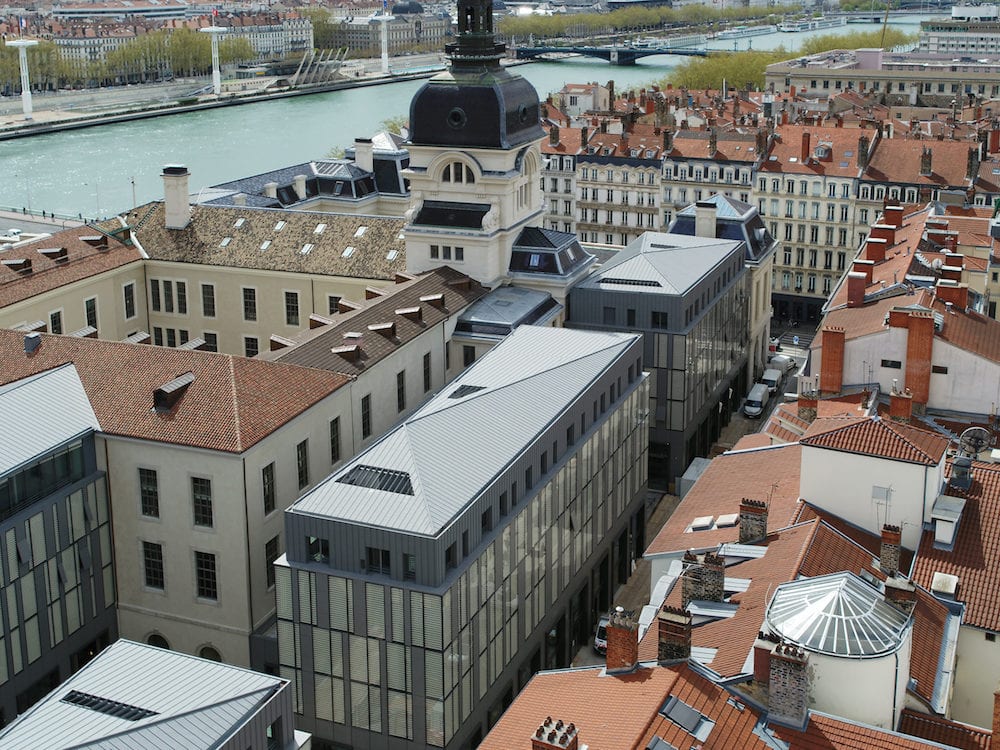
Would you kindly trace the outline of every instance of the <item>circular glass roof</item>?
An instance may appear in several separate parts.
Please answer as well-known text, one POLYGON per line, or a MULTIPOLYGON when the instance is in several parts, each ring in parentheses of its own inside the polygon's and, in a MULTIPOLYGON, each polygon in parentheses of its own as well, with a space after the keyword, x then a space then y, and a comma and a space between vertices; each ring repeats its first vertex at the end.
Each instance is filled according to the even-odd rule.
POLYGON ((845 572, 785 583, 778 587, 768 609, 766 620, 772 631, 810 651, 833 655, 856 657, 871 657, 893 652, 899 647, 909 621, 909 616, 887 603, 881 593, 852 573, 845 572))

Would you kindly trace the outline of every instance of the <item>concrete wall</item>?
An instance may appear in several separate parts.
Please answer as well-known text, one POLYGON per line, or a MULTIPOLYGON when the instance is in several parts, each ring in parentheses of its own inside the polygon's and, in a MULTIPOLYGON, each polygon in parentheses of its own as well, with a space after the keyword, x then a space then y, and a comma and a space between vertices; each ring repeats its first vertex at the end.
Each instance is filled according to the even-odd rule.
POLYGON ((902 527, 902 545, 912 550, 917 548, 923 523, 940 488, 940 470, 932 467, 813 447, 802 446, 800 495, 803 499, 879 536, 885 522, 902 527), (889 506, 871 499, 874 486, 891 488, 889 506))
POLYGON ((1000 686, 1000 639, 991 642, 986 638, 988 631, 963 624, 959 631, 955 677, 951 706, 951 719, 987 728, 993 727, 993 694, 1000 686))

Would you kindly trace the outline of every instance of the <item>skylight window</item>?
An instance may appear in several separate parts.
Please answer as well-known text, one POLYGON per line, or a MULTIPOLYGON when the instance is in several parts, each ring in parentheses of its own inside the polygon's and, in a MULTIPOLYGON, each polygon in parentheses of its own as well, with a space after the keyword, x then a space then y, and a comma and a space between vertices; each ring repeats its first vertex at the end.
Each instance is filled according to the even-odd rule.
POLYGON ((658 712, 667 719, 676 724, 700 741, 706 741, 715 723, 696 710, 674 696, 670 696, 658 712))
POLYGON ((347 246, 342 253, 342 257, 347 258, 351 257, 355 253, 355 248, 352 246, 347 246))
POLYGON ((138 721, 158 714, 154 711, 141 708, 98 696, 73 690, 63 697, 60 701, 129 721, 138 721))
POLYGON ((260 244, 260 249, 261 251, 265 251, 271 246, 272 242, 271 240, 265 240, 260 244))
POLYGON ((314 231, 314 234, 322 234, 325 230, 328 224, 323 223, 318 223, 314 231))
POLYGON ((286 223, 284 220, 280 220, 275 224, 274 229, 275 232, 281 231, 286 225, 286 223))
POLYGON ((395 260, 398 255, 398 251, 394 249, 388 252, 386 256, 386 260, 391 261, 395 260))
POLYGON ((307 255, 314 249, 314 245, 311 243, 306 243, 301 247, 300 254, 307 255))
POLYGON ((220 248, 225 248, 230 244, 232 240, 232 236, 225 236, 221 241, 219 245, 220 248))
POLYGON ((367 230, 367 226, 359 226, 354 235, 355 238, 359 238, 363 236, 367 230))
POLYGON ((245 223, 246 219, 241 217, 236 220, 233 225, 234 228, 241 228, 245 223))

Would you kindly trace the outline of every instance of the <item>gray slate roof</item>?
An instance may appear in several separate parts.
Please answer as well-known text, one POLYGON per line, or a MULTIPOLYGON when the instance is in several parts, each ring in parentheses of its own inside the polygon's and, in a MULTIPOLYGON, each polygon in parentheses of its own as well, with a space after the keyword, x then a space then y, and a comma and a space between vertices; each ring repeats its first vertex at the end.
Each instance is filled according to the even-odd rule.
POLYGON ((288 682, 279 678, 224 664, 120 639, 0 733, 0 746, 7 750, 26 750, 70 748, 99 748, 109 750, 193 750, 216 747, 288 682), (134 721, 63 700, 72 691, 156 713, 134 721))
POLYGON ((670 233, 646 232, 579 284, 578 288, 617 290, 630 293, 648 293, 662 295, 683 295, 720 264, 724 262, 738 249, 742 258, 742 242, 670 233), (616 280, 602 285, 603 278, 616 280), (636 282, 634 285, 622 282, 636 282))
POLYGON ((637 335, 613 332, 597 332, 525 325, 518 328, 414 414, 295 503, 289 511, 426 536, 437 536, 584 390, 637 340, 637 335), (412 494, 343 483, 359 465, 390 473, 398 481, 400 472, 407 474, 412 494), (457 392, 467 394, 459 398, 451 397, 457 392))
POLYGON ((92 431, 100 430, 100 425, 88 399, 74 365, 67 364, 0 387, 0 439, 0 477, 44 453, 92 431))

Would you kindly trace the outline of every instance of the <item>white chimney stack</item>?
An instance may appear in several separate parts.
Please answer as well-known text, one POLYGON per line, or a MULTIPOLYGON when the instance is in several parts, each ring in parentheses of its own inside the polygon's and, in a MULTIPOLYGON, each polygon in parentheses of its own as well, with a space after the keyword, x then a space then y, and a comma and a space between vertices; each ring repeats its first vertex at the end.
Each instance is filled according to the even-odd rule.
POLYGON ((715 238, 717 229, 717 210, 714 203, 698 201, 695 205, 695 235, 700 237, 715 238))
POLYGON ((264 190, 265 196, 273 199, 277 199, 277 194, 278 184, 275 182, 270 182, 264 185, 264 190))
POLYGON ((374 147, 371 138, 356 138, 354 146, 355 156, 354 162, 356 166, 369 172, 373 172, 374 168, 373 157, 373 153, 374 147))
POLYGON ((168 165, 163 168, 162 176, 164 184, 165 206, 165 226, 169 229, 183 229, 187 227, 190 221, 189 186, 189 173, 186 167, 182 165, 168 165))
POLYGON ((303 200, 307 197, 306 182, 306 176, 302 174, 295 175, 293 179, 294 189, 299 200, 303 200))

